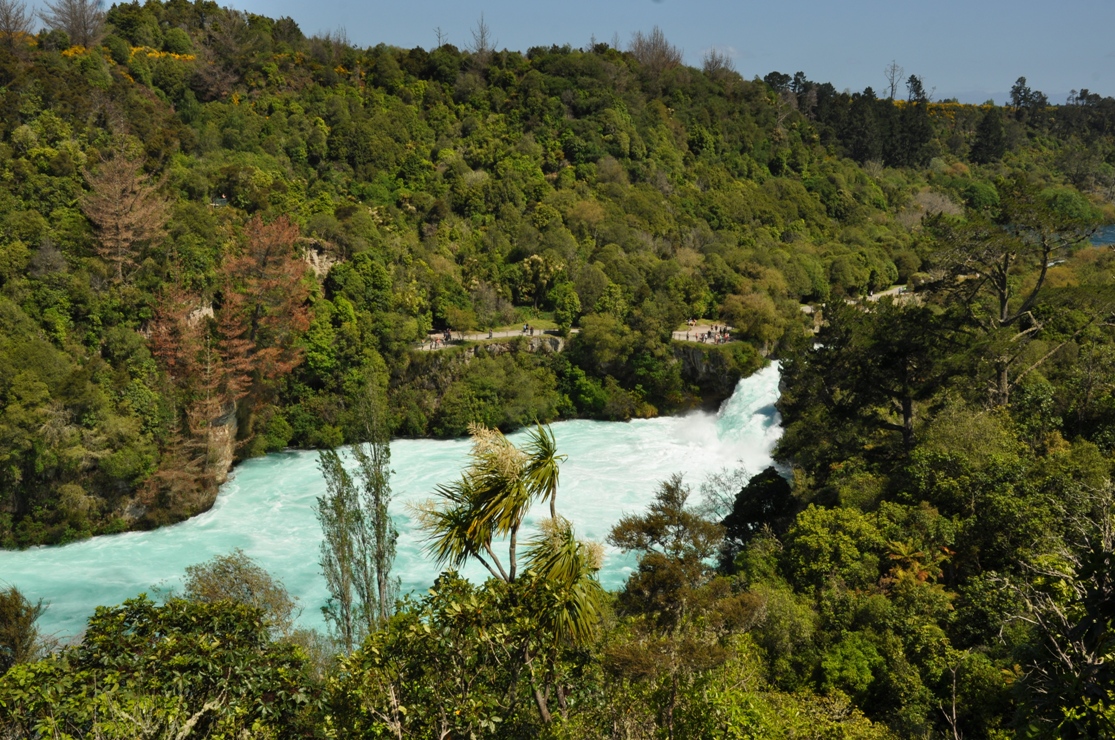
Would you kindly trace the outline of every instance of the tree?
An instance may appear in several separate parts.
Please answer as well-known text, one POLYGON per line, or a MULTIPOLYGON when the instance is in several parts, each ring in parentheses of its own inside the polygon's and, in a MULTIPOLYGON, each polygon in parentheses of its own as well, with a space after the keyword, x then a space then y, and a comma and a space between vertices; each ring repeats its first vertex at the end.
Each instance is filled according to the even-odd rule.
POLYGON ((475 328, 477 321, 476 313, 472 309, 466 308, 460 308, 456 306, 449 306, 446 310, 446 323, 449 329, 456 331, 463 341, 464 334, 475 328))
POLYGON ((724 532, 724 540, 720 558, 722 570, 730 570, 737 554, 767 527, 779 534, 789 525, 796 506, 789 483, 774 467, 769 467, 753 477, 736 495, 730 512, 721 522, 724 532))
POLYGON ((918 405, 930 399, 942 386, 954 371, 946 360, 952 353, 953 326, 949 316, 927 307, 915 305, 901 306, 888 297, 877 303, 873 311, 865 315, 867 336, 861 359, 863 372, 856 375, 854 392, 864 412, 875 416, 875 422, 883 428, 900 433, 906 450, 913 448, 918 405))
POLYGON ((1110 657, 1115 649, 1115 499, 1109 485, 1106 489, 1073 496, 1062 504, 1062 516, 1071 523, 1067 546, 1031 566, 1030 582, 1005 581, 1005 585, 1018 596, 1027 610, 1015 617, 1035 627, 1039 635, 1041 652, 1033 661, 1025 681, 1040 723, 1060 737, 1083 738, 1111 737, 1115 732, 1115 674, 1110 657))
POLYGON ((720 525, 705 518, 687 505, 691 490, 684 485, 680 475, 674 475, 660 485, 646 514, 626 515, 613 527, 608 537, 608 543, 624 551, 640 553, 639 568, 630 577, 621 597, 621 604, 631 611, 653 613, 662 625, 673 625, 685 617, 695 593, 715 573, 709 561, 717 554, 725 532, 720 525))
POLYGON ((26 4, 18 0, 0 0, 0 39, 13 51, 18 43, 22 43, 23 37, 30 34, 32 14, 28 12, 26 4))
POLYGON ((702 69, 706 75, 714 79, 724 79, 729 75, 736 72, 734 64, 730 56, 714 48, 706 52, 702 59, 702 69))
POLYGON ((1109 316, 1114 307, 1109 303, 1094 310, 1091 320, 1070 337, 1022 369, 1015 369, 1028 343, 1041 331, 1045 323, 1034 311, 1053 263, 1065 252, 1094 233, 1101 219, 1097 210, 1077 192, 1060 188, 1042 188, 1022 174, 997 182, 1001 205, 996 213, 971 215, 966 222, 951 222, 939 215, 927 223, 938 247, 933 259, 945 274, 935 287, 945 300, 959 304, 983 334, 995 375, 989 388, 993 402, 1005 406, 1018 383, 1093 322, 1109 316), (1030 273, 1033 279, 1021 285, 1016 276, 1023 271, 1030 273))
POLYGON ((185 290, 178 284, 166 284, 158 298, 150 331, 150 345, 152 354, 159 360, 171 385, 182 390, 187 390, 191 381, 198 373, 197 367, 201 347, 204 343, 202 320, 202 302, 198 297, 185 290))
POLYGON ((95 227, 99 243, 98 254, 115 268, 115 282, 123 282, 126 269, 134 265, 138 249, 162 236, 169 214, 168 202, 159 192, 162 182, 153 182, 150 176, 142 171, 143 161, 118 148, 113 157, 102 162, 95 173, 84 171, 84 177, 90 189, 81 200, 82 211, 95 227))
POLYGON ((1010 103, 1012 107, 1019 109, 1028 105, 1032 97, 1032 91, 1027 84, 1026 77, 1023 76, 1018 78, 1012 86, 1010 93, 1010 103))
POLYGON ((764 76, 763 81, 775 92, 780 93, 788 88, 792 78, 790 75, 776 71, 773 71, 764 76))
MULTIPOLYGON (((570 522, 558 515, 556 505, 561 460, 551 431, 540 425, 533 429, 525 449, 516 448, 501 432, 474 425, 470 429, 473 440, 469 466, 457 482, 437 488, 437 498, 419 509, 419 525, 428 537, 428 550, 439 564, 457 568, 474 559, 484 566, 495 580, 507 586, 511 602, 520 606, 535 626, 529 639, 514 640, 507 646, 516 677, 524 668, 530 671, 532 690, 541 721, 550 723, 549 694, 557 676, 555 669, 562 648, 586 644, 598 629, 604 594, 595 576, 600 560, 598 548, 577 540, 570 522), (539 535, 527 544, 523 568, 520 572, 519 534, 529 508, 536 501, 549 502, 551 515, 539 535), (493 546, 493 539, 507 537, 507 559, 502 561, 493 546)), ((558 683, 559 701, 564 689, 558 683)))
POLYGON ((648 34, 638 31, 634 33, 628 50, 652 77, 656 77, 669 69, 680 66, 682 59, 682 51, 677 47, 669 43, 661 29, 656 25, 648 34))
POLYGON ((567 332, 580 316, 582 308, 579 297, 572 283, 568 282, 559 282, 551 289, 549 297, 554 306, 554 317, 559 329, 563 334, 567 332))
POLYGON ((41 600, 33 604, 14 586, 10 586, 5 590, 0 591, 0 677, 14 665, 29 662, 35 659, 39 646, 39 633, 35 623, 47 608, 41 600))
POLYGON ((355 481, 335 449, 319 451, 319 466, 326 480, 327 493, 317 499, 315 510, 323 531, 320 561, 331 597, 323 612, 344 650, 350 654, 364 638, 392 614, 398 582, 390 577, 398 534, 388 510, 391 497, 390 484, 390 444, 388 431, 382 417, 383 399, 370 404, 367 428, 368 441, 351 447, 351 455, 356 462, 355 481))
POLYGON ((321 609, 334 637, 346 654, 350 654, 362 639, 364 633, 356 589, 357 583, 356 569, 358 532, 362 525, 357 489, 336 450, 320 450, 318 456, 318 463, 326 482, 327 493, 317 498, 314 510, 323 532, 320 563, 330 596, 328 604, 321 609))
POLYGON ((890 104, 882 115, 879 103, 872 88, 868 87, 861 94, 853 96, 846 123, 845 132, 842 137, 849 155, 858 162, 863 163, 881 159, 884 147, 881 120, 886 122, 893 113, 890 104))
MULTIPOLYGON (((373 573, 375 599, 378 606, 377 622, 382 623, 391 616, 398 589, 398 581, 389 577, 396 551, 397 531, 389 513, 389 504, 391 499, 389 430, 382 410, 387 408, 386 399, 381 398, 371 407, 375 410, 366 419, 367 444, 358 446, 353 450, 362 483, 361 502, 369 526, 365 531, 370 540, 362 543, 363 547, 370 551, 370 566, 364 569, 363 577, 367 583, 373 573)), ((372 589, 370 582, 363 590, 370 593, 372 589)))
POLYGON ((266 736, 299 736, 310 729, 305 719, 309 696, 300 649, 288 643, 272 641, 261 610, 244 604, 226 601, 208 603, 174 599, 158 606, 142 595, 115 607, 98 607, 78 643, 33 664, 20 665, 0 678, 0 701, 5 729, 15 737, 53 736, 122 738, 151 737, 238 737, 258 732, 266 736))
MULTIPOLYGON (((251 360, 252 370, 263 378, 275 378, 287 373, 301 360, 301 353, 295 342, 296 336, 308 328, 308 310, 305 304, 309 289, 301 282, 308 268, 302 259, 298 226, 285 216, 265 224, 257 215, 245 227, 248 237, 242 251, 222 266, 225 305, 221 312, 236 319, 236 333, 225 333, 226 340, 244 339, 248 344, 244 351, 251 360)), ((243 354, 238 351, 236 359, 243 359, 243 354)))
POLYGON ((910 75, 906 82, 908 93, 906 105, 896 111, 893 107, 888 113, 890 133, 884 147, 884 156, 888 166, 920 167, 927 164, 933 152, 932 144, 934 135, 934 129, 929 117, 928 108, 929 97, 924 88, 922 80, 917 75, 910 75))
POLYGON ((354 654, 337 681, 342 685, 333 702, 336 728, 343 737, 395 737, 464 738, 498 734, 497 729, 516 725, 520 674, 508 666, 508 646, 525 639, 534 622, 509 620, 507 611, 514 609, 503 590, 493 581, 478 587, 451 572, 441 574, 417 602, 409 602, 388 624, 368 637, 363 649, 354 654))
MULTIPOLYGON (((497 43, 492 37, 491 30, 484 17, 483 12, 471 32, 472 43, 467 48, 474 56, 475 66, 479 69, 485 67, 497 43)), ((440 34, 438 48, 442 46, 440 34)))
POLYGON ((622 613, 629 617, 627 629, 606 648, 605 666, 610 674, 645 685, 668 738, 682 737, 676 727, 676 712, 684 696, 685 686, 692 686, 695 678, 725 662, 731 654, 726 635, 751 627, 759 608, 758 598, 748 593, 733 593, 729 579, 717 576, 710 562, 718 554, 725 530, 688 504, 690 491, 678 474, 661 483, 645 514, 624 516, 612 529, 607 542, 626 552, 639 553, 638 569, 630 576, 617 602, 622 613))
POLYGON ((885 67, 883 72, 886 82, 886 88, 889 100, 894 100, 898 90, 899 84, 903 81, 904 68, 893 60, 890 64, 885 67))
POLYGON ((1011 88, 1010 95, 1010 103, 1015 111, 1015 115, 1018 120, 1034 122, 1040 119, 1048 105, 1048 100, 1044 93, 1031 89, 1027 84, 1026 77, 1020 77, 1011 88))
POLYGON ((294 620, 300 611, 296 606, 296 599, 291 596, 281 581, 275 579, 238 548, 226 555, 217 556, 208 561, 187 567, 183 588, 183 597, 188 600, 205 603, 232 601, 260 609, 274 634, 289 637, 293 629, 294 620))
POLYGON ((179 285, 167 283, 158 297, 149 335, 149 345, 163 372, 164 384, 162 390, 174 410, 173 418, 169 420, 169 437, 163 446, 161 466, 144 485, 144 496, 150 499, 171 502, 187 514, 203 509, 203 502, 227 472, 229 445, 236 436, 235 409, 239 391, 232 392, 229 372, 212 332, 213 307, 179 285))
POLYGON ((781 459, 791 459, 822 483, 837 469, 849 469, 848 460, 861 456, 872 461, 907 455, 914 445, 916 428, 922 406, 933 398, 958 370, 952 363, 956 326, 952 316, 936 307, 898 304, 887 298, 869 306, 852 306, 830 302, 821 331, 789 352, 782 365, 785 390, 778 404, 788 422, 778 448, 781 459))
POLYGON ((801 591, 819 592, 837 583, 853 588, 865 588, 878 581, 880 568, 880 555, 886 544, 878 529, 875 516, 866 514, 852 508, 822 508, 812 504, 797 516, 784 539, 784 570, 801 591))
POLYGON ((39 12, 39 16, 50 29, 63 31, 69 36, 71 43, 90 49, 103 38, 105 31, 105 16, 99 0, 46 0, 45 4, 47 9, 39 12))
POLYGON ((925 91, 921 78, 915 75, 911 75, 906 82, 908 93, 908 102, 923 104, 929 102, 929 98, 925 91))
POLYGON ((767 292, 752 292, 744 295, 729 295, 724 301, 721 311, 721 317, 745 339, 756 342, 761 342, 763 350, 767 351, 782 336, 787 322, 779 313, 774 301, 767 292))
POLYGON ((970 152, 971 161, 977 164, 987 164, 1000 160, 1006 151, 1006 140, 1000 110, 992 105, 980 120, 970 152))
POLYGON ((248 402, 237 405, 241 439, 251 438, 253 432, 253 414, 270 400, 279 380, 301 363, 305 352, 299 340, 309 327, 308 287, 304 280, 309 267, 302 258, 297 226, 285 215, 266 225, 257 215, 246 226, 247 237, 239 254, 227 259, 221 267, 221 305, 216 315, 217 329, 216 347, 220 356, 218 385, 227 405, 249 396, 248 402))

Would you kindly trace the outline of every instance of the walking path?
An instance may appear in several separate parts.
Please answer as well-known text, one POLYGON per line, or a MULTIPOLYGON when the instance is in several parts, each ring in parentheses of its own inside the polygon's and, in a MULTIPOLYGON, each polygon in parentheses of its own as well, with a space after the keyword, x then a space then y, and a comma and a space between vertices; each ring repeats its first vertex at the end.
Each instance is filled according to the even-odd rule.
MULTIPOLYGON (((449 343, 445 342, 444 333, 432 334, 415 349, 423 351, 443 350, 451 346, 458 346, 466 342, 471 342, 522 337, 527 338, 550 335, 557 336, 557 330, 544 330, 535 328, 533 332, 525 332, 521 328, 517 329, 505 329, 472 333, 451 332, 449 343)), ((571 329, 570 333, 577 333, 580 329, 571 329)))
POLYGON ((906 285, 894 285, 887 289, 876 293, 867 297, 867 300, 873 302, 877 301, 886 296, 898 297, 906 293, 906 285))
MULTIPOLYGON (((439 351, 468 342, 480 342, 488 340, 537 337, 542 336, 556 336, 558 331, 550 329, 546 330, 534 329, 533 333, 523 332, 521 328, 495 330, 491 332, 462 333, 450 332, 450 339, 447 344, 444 334, 431 334, 419 345, 413 348, 422 351, 439 351)), ((684 341, 720 344, 735 340, 730 336, 731 328, 721 324, 703 323, 696 323, 688 329, 674 331, 671 338, 675 341, 684 341), (725 337, 724 331, 728 332, 725 337)), ((570 334, 577 334, 580 329, 572 328, 570 334)))

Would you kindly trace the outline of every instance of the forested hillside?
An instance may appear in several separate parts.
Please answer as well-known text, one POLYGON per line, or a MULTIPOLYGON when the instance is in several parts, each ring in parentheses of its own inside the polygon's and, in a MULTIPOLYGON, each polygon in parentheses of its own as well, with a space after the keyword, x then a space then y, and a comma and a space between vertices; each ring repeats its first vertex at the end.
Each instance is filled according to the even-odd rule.
POLYGON ((680 410, 718 392, 682 374, 669 334, 689 317, 729 323, 749 345, 731 345, 719 366, 746 373, 802 321, 798 303, 861 294, 916 277, 926 256, 921 217, 995 207, 997 178, 1021 170, 1038 188, 1075 186, 1099 202, 1110 185, 1110 103, 1084 91, 1074 105, 1052 108, 1026 88, 1010 110, 928 103, 919 78, 909 78, 907 99, 892 101, 776 73, 748 82, 715 55, 701 71, 680 65, 680 55, 658 32, 641 36, 630 50, 558 47, 496 52, 481 33, 470 49, 355 48, 340 37, 305 37, 293 21, 228 12, 210 3, 116 5, 88 28, 62 18, 35 37, 8 29, 2 53, 2 246, 0 250, 3 386, 0 540, 8 548, 162 523, 205 509, 232 459, 293 446, 333 446, 359 437, 351 409, 370 384, 389 387, 396 435, 460 435, 472 420, 503 428, 574 415, 618 419, 680 410), (410 350, 431 331, 483 329, 534 320, 579 331, 569 351, 554 357, 520 350, 422 358, 410 350))

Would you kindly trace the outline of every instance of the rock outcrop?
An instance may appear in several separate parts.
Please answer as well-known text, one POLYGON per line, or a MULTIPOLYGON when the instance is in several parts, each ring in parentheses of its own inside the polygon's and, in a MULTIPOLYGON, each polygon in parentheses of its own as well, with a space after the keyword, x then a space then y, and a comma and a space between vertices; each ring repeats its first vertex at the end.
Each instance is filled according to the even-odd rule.
POLYGON ((702 396, 710 400, 727 398, 734 390, 740 378, 749 375, 764 365, 763 357, 750 345, 739 341, 721 345, 707 345, 677 342, 673 344, 674 355, 681 364, 682 379, 700 389, 702 396))

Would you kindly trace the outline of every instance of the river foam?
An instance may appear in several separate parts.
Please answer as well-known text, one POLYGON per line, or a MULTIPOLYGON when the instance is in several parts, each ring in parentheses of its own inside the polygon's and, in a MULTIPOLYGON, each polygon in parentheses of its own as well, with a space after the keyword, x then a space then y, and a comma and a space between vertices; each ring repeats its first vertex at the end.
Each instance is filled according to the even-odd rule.
MULTIPOLYGON (((321 627, 320 607, 328 596, 318 566, 321 533, 311 507, 324 490, 315 452, 294 450, 244 462, 223 487, 212 510, 184 522, 154 531, 103 536, 64 546, 0 552, 0 581, 17 585, 29 599, 50 603, 39 624, 44 631, 64 637, 79 633, 96 606, 116 604, 154 587, 169 589, 179 584, 185 567, 239 547, 285 584, 303 609, 302 624, 321 627)), ((642 512, 661 480, 680 472, 695 491, 708 474, 742 467, 751 475, 770 465, 772 449, 782 430, 774 405, 778 395, 779 370, 776 363, 740 382, 718 413, 702 412, 621 423, 572 420, 552 425, 559 452, 569 457, 561 469, 558 512, 574 522, 579 536, 601 541, 621 515, 642 512)), ((467 459, 468 440, 397 440, 392 443, 392 513, 400 533, 395 569, 404 593, 428 588, 439 571, 423 553, 423 545, 406 505, 428 499, 436 486, 456 479, 467 459)), ((600 582, 610 590, 621 586, 634 564, 634 557, 607 549, 600 582)), ((530 513, 528 527, 547 513, 542 504, 530 513)), ((470 577, 481 579, 484 571, 479 565, 464 572, 470 577)), ((510 437, 521 443, 521 432, 510 437)))

